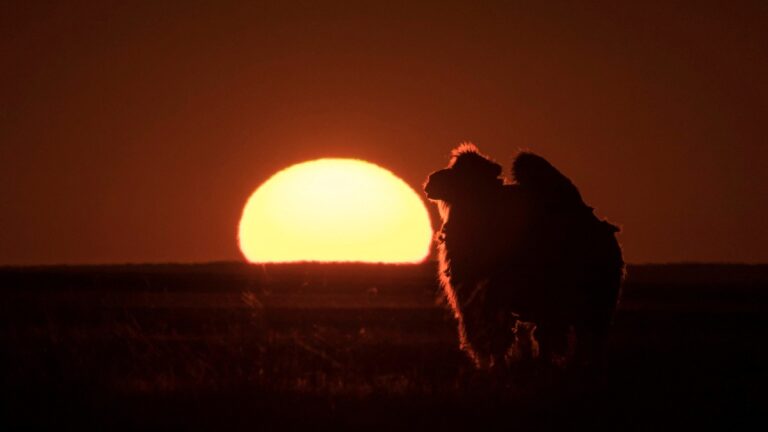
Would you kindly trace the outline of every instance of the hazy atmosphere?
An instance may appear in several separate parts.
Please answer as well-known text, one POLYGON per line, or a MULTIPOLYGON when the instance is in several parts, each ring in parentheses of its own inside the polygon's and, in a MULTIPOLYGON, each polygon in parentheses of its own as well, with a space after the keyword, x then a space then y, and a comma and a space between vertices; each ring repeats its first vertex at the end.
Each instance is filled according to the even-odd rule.
POLYGON ((446 164, 451 147, 468 139, 508 168, 519 147, 541 154, 572 179, 598 214, 623 227, 619 237, 628 263, 683 261, 768 262, 767 106, 768 100, 768 7, 765 2, 706 4, 700 2, 618 5, 613 2, 498 5, 450 2, 363 4, 301 3, 115 2, 94 3, 6 4, 0 7, 0 216, 0 265, 33 264, 238 260, 236 229, 246 198, 273 173, 294 163, 322 157, 358 157, 392 170, 420 194, 426 175, 446 164))

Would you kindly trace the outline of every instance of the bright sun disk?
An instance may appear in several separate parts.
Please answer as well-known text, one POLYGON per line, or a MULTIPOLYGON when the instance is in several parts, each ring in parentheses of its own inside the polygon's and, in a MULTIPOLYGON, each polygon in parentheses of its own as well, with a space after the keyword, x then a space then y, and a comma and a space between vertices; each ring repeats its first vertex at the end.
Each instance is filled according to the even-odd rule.
POLYGON ((344 261, 394 263, 414 263, 423 261, 428 254, 432 236, 430 220, 424 202, 405 182, 386 169, 362 160, 326 158, 300 163, 278 172, 259 187, 247 200, 239 225, 239 246, 246 259, 251 262, 344 261))

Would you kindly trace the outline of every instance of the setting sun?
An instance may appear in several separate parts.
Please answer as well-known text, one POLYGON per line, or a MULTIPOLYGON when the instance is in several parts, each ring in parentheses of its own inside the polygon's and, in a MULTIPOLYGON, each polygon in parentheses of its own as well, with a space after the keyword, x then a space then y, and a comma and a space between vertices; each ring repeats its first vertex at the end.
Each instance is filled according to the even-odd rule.
POLYGON ((426 258, 432 238, 431 224, 424 203, 411 187, 388 170, 363 160, 330 158, 310 161, 294 165, 275 174, 258 188, 247 201, 239 225, 239 243, 241 251, 249 262, 345 261, 394 263, 417 263, 426 258))

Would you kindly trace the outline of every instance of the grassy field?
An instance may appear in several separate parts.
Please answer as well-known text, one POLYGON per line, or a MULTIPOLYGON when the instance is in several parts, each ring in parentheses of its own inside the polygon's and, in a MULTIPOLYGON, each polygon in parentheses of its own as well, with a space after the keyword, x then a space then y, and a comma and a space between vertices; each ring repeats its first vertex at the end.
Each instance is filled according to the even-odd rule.
POLYGON ((293 265, 250 266, 236 262, 195 265, 168 265, 10 268, 0 269, 0 321, 2 401, 0 428, 10 430, 40 426, 49 428, 126 429, 158 428, 279 430, 296 429, 404 430, 519 429, 685 430, 703 427, 737 430, 767 427, 768 337, 768 266, 706 265, 630 266, 605 366, 596 373, 563 375, 545 368, 526 368, 501 376, 477 372, 458 349, 453 319, 439 299, 433 263, 416 266, 297 264, 293 265))

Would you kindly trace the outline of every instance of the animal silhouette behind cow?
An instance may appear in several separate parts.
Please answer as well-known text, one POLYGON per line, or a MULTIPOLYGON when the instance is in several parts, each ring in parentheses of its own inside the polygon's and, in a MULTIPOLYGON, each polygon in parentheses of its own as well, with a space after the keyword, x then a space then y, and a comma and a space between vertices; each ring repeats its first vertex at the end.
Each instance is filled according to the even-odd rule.
POLYGON ((508 362, 514 347, 529 342, 516 340, 517 320, 536 323, 534 327, 526 325, 525 337, 536 337, 544 360, 560 364, 566 360, 587 363, 598 358, 617 304, 624 268, 621 251, 615 236, 619 228, 594 216, 593 209, 585 204, 573 183, 544 159, 532 153, 521 152, 512 163, 512 183, 504 183, 500 165, 486 157, 472 144, 463 144, 454 150, 448 167, 430 174, 424 188, 427 197, 438 204, 443 224, 436 237, 439 255, 439 274, 444 293, 458 322, 460 345, 480 368, 497 368, 508 362))

